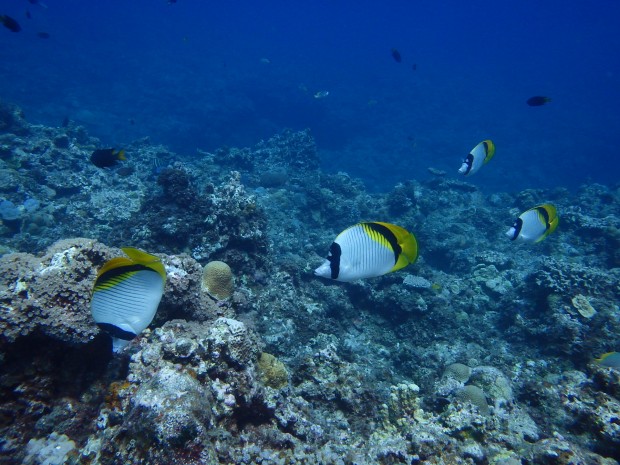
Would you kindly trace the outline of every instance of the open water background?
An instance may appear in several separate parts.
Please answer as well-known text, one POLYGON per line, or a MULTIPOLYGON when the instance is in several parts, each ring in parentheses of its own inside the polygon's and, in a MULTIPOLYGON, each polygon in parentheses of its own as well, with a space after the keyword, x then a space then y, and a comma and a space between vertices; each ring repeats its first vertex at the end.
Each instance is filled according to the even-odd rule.
POLYGON ((362 178, 370 190, 389 190, 396 182, 427 178, 429 165, 456 177, 462 158, 480 141, 490 137, 497 145, 496 157, 475 176, 475 182, 487 191, 550 187, 575 188, 585 182, 617 183, 620 171, 620 3, 613 1, 533 1, 404 1, 218 2, 179 0, 173 4, 157 0, 120 1, 46 0, 42 3, 1 0, 0 12, 16 19, 23 28, 18 34, 0 27, 0 99, 20 105, 31 122, 59 126, 65 117, 85 126, 106 145, 119 147, 145 135, 186 157, 200 156, 195 149, 211 151, 221 146, 248 146, 285 128, 312 128, 326 171, 344 171, 362 178), (542 107, 529 107, 524 102, 533 95, 548 95, 554 101, 542 107), (392 47, 400 52, 403 62, 397 63, 391 56, 392 47), (329 91, 327 98, 313 98, 317 91, 329 91), (37 37, 38 31, 50 33, 48 40, 37 37))

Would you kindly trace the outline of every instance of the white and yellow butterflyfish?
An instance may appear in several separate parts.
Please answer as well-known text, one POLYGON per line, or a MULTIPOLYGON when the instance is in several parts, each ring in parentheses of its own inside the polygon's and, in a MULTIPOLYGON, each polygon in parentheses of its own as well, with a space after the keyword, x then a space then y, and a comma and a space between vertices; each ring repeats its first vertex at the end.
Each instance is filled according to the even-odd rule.
POLYGON ((348 282, 359 279, 379 276, 403 268, 417 260, 418 252, 417 242, 413 234, 401 227, 393 224, 381 222, 362 222, 348 228, 339 234, 329 248, 329 254, 325 262, 315 270, 315 275, 339 281, 348 282))
POLYGON ((118 352, 147 327, 153 319, 163 294, 166 278, 166 274, 164 266, 159 258, 137 249, 128 247, 122 249, 129 258, 123 257, 114 258, 105 263, 99 271, 94 284, 93 293, 91 301, 91 312, 95 321, 100 328, 111 335, 113 342, 113 351, 118 352))
POLYGON ((484 164, 488 163, 495 153, 495 144, 490 140, 484 140, 475 146, 465 158, 458 172, 466 176, 470 176, 477 172, 484 164))
POLYGON ((558 227, 559 219, 556 208, 550 204, 543 204, 530 209, 521 214, 514 222, 512 227, 505 234, 512 240, 518 242, 535 243, 543 240, 558 227))

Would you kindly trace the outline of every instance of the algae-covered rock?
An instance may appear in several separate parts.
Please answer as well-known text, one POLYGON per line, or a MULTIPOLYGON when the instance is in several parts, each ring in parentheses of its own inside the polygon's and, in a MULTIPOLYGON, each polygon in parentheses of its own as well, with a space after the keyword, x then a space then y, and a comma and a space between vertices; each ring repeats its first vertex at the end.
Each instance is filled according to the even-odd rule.
POLYGON ((201 434, 208 428, 212 420, 212 415, 211 411, 212 399, 209 391, 187 373, 181 372, 169 367, 164 367, 147 383, 141 386, 136 393, 131 402, 132 406, 129 412, 128 426, 132 434, 149 441, 166 446, 180 446, 201 434))
POLYGON ((275 389, 279 389, 287 385, 288 381, 288 372, 284 364, 274 356, 266 352, 262 352, 258 361, 257 365, 261 380, 265 385, 275 389))

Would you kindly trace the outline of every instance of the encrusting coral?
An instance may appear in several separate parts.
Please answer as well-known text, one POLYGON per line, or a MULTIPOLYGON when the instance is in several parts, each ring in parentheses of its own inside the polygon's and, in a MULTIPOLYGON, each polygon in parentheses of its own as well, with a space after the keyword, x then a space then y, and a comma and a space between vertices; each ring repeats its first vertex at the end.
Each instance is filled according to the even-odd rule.
POLYGON ((211 261, 205 265, 202 277, 202 289, 217 300, 226 300, 233 294, 234 286, 232 271, 230 267, 227 263, 220 261, 211 261))
POLYGON ((474 385, 465 385, 461 390, 457 391, 456 396, 457 399, 463 402, 468 402, 472 404, 478 408, 479 412, 483 415, 489 415, 490 412, 486 397, 483 390, 478 387, 474 385))

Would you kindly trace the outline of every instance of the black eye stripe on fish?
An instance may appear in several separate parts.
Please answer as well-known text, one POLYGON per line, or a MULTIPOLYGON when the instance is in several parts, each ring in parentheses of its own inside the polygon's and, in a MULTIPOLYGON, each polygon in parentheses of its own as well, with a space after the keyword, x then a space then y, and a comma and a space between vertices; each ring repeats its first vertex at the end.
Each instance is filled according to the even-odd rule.
POLYGON ((515 240, 518 236, 521 230, 523 223, 523 222, 519 217, 514 223, 513 227, 514 229, 514 233, 511 238, 511 240, 515 240))
POLYGON ((338 279, 340 265, 341 249, 337 243, 333 242, 330 247, 330 255, 328 258, 330 262, 331 276, 332 279, 338 279))

